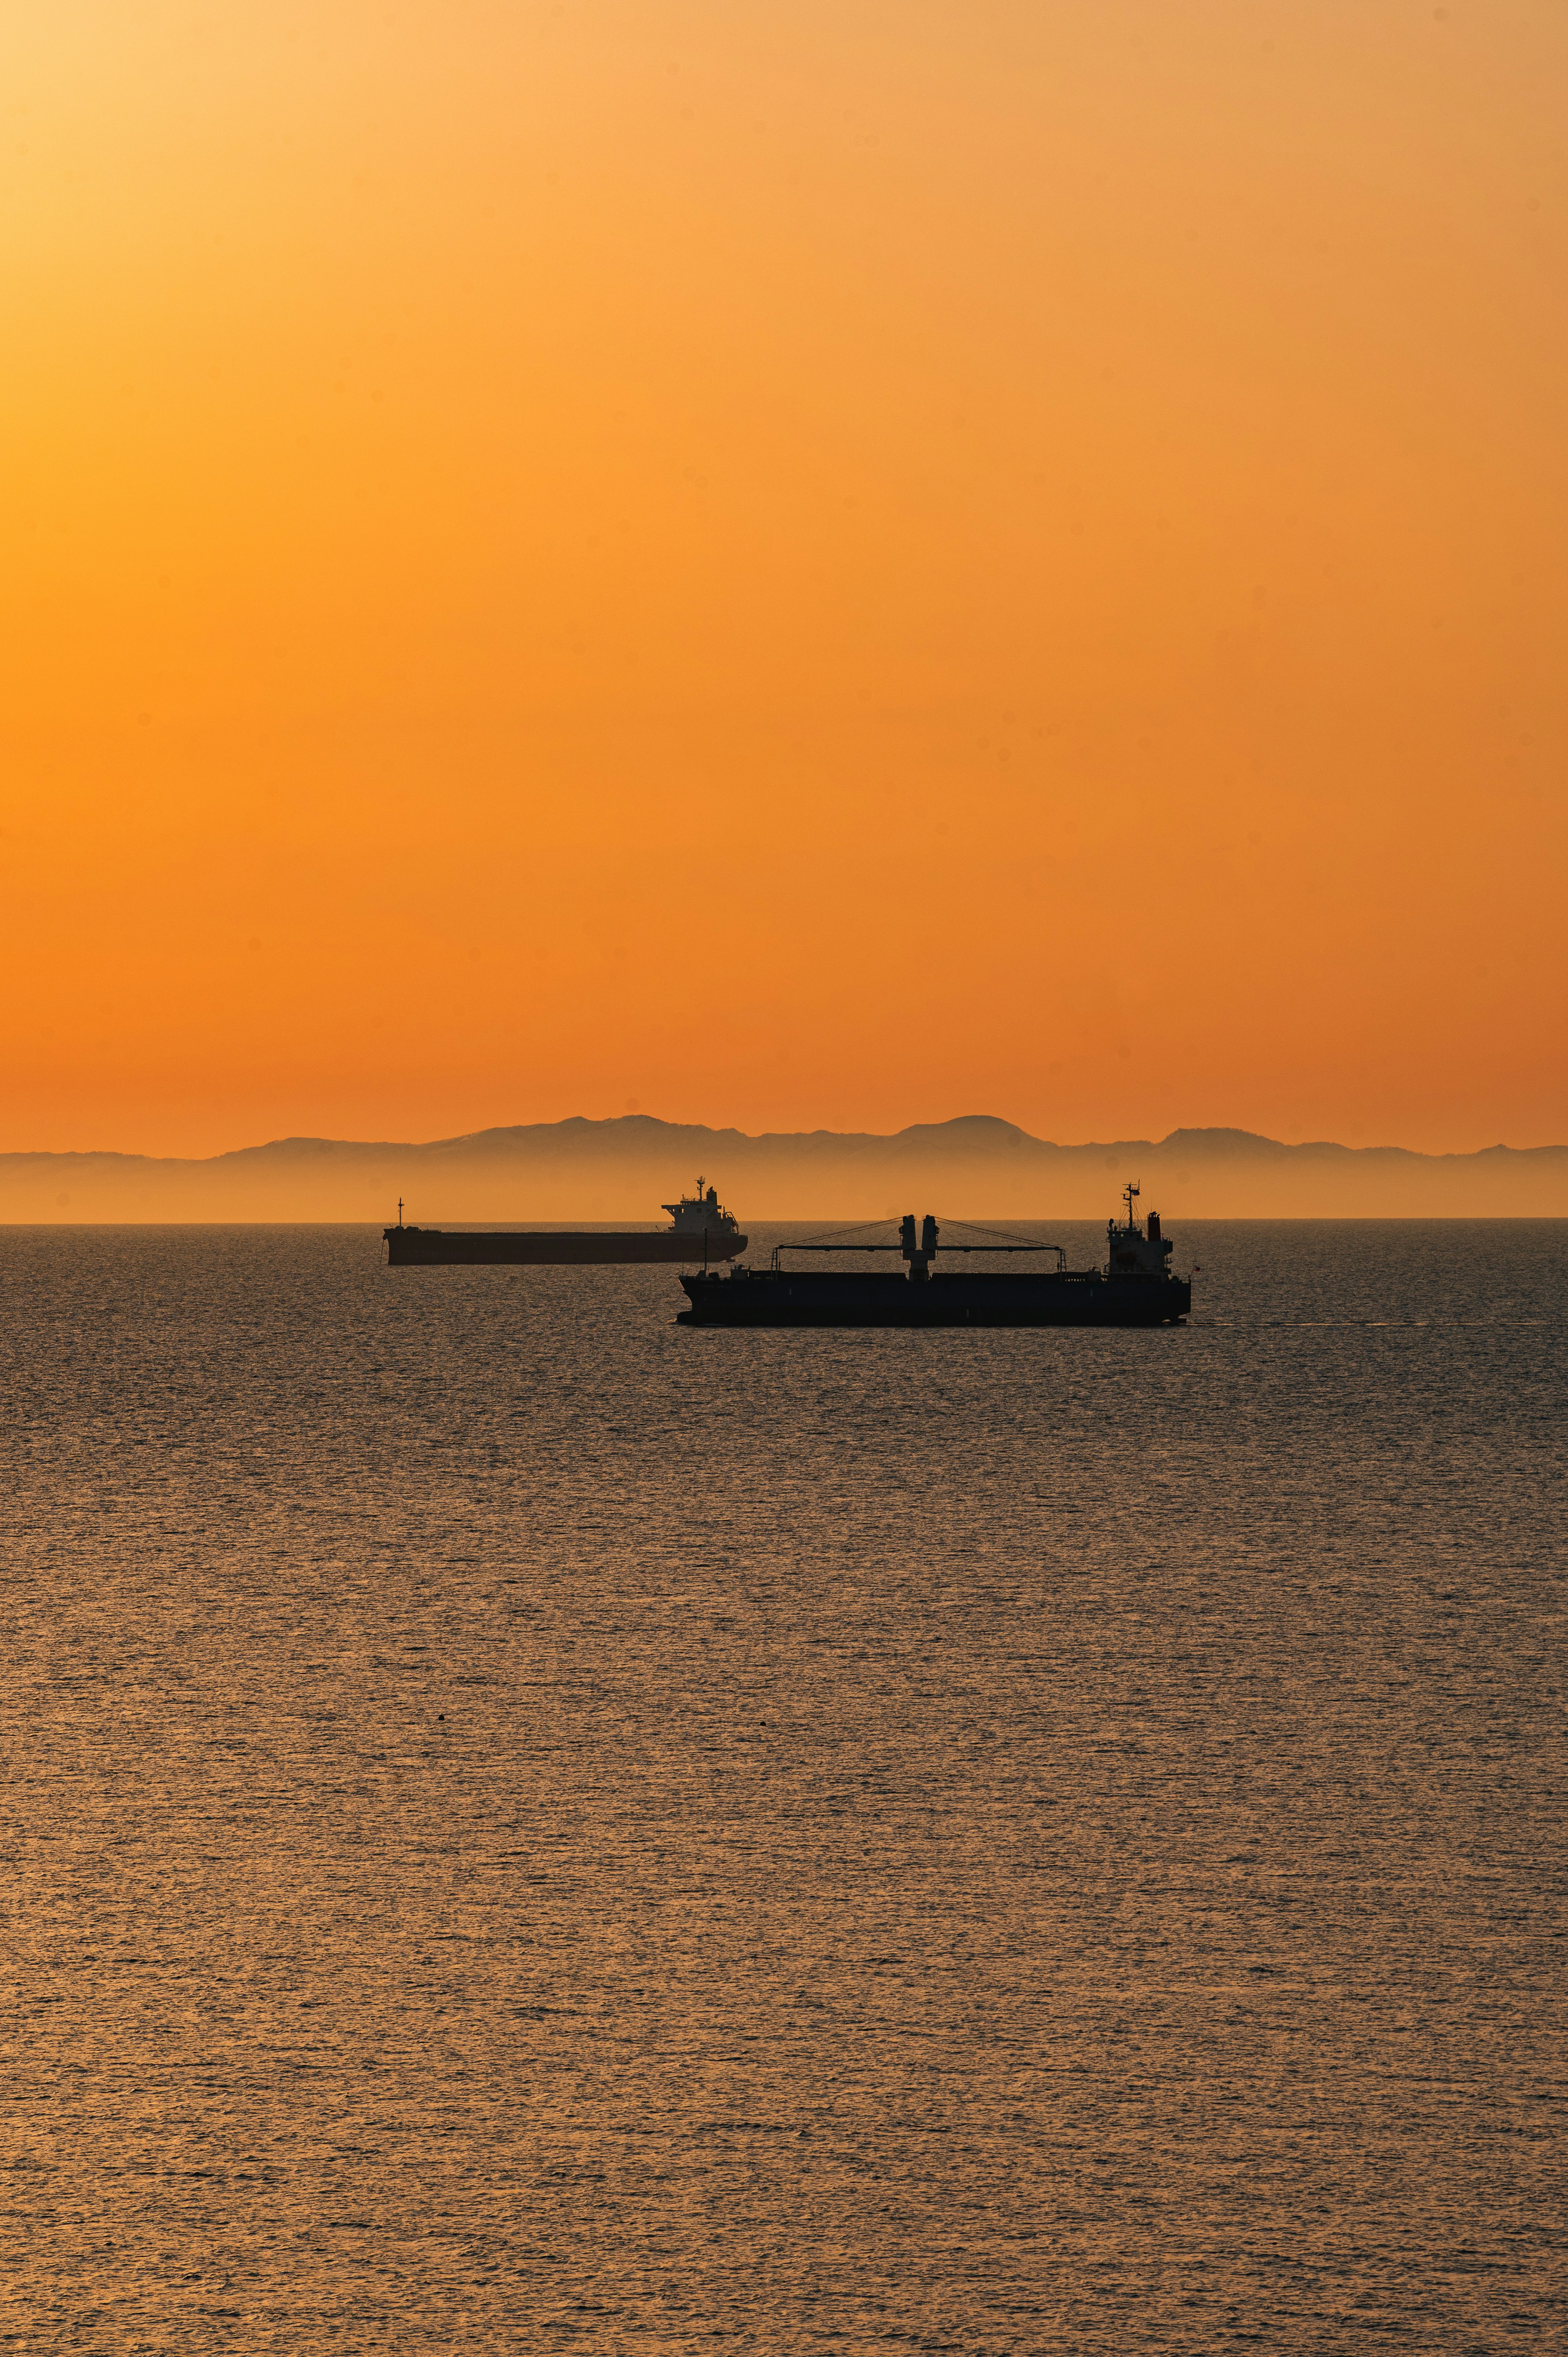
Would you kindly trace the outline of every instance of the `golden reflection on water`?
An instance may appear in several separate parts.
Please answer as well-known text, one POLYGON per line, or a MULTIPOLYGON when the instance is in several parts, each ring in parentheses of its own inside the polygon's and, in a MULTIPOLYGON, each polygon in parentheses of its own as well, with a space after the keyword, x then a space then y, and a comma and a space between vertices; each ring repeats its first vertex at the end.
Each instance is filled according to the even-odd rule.
POLYGON ((1561 2127, 1564 1228, 1520 1224, 1207 1228, 1177 1240, 1203 1265, 1194 1327, 1172 1333, 722 1334, 678 1329, 675 1278, 659 1270, 387 1272, 362 1231, 9 1232, 4 1235, 7 1681, 6 2324, 20 2349, 1067 2351, 1543 2347, 1562 2330, 1561 2127))

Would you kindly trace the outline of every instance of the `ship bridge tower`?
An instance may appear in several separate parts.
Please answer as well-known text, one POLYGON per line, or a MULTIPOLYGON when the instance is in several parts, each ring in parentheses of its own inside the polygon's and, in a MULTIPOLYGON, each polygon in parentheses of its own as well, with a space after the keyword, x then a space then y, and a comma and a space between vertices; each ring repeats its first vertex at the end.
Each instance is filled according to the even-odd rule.
POLYGON ((1142 1191, 1138 1182, 1129 1182, 1122 1190, 1126 1208, 1125 1222, 1112 1219, 1108 1224, 1108 1257, 1105 1274, 1108 1277, 1134 1276, 1164 1277, 1169 1274, 1166 1265, 1172 1254, 1172 1243, 1162 1237, 1160 1216, 1155 1211, 1149 1213, 1146 1231, 1136 1216, 1134 1205, 1142 1191))

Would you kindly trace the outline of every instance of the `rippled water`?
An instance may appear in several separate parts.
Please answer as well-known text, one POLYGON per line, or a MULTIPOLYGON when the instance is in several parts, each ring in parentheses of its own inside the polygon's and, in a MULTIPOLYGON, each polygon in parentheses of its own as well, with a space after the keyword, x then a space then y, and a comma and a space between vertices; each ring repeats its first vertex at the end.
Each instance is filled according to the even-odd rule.
POLYGON ((1192 1327, 1151 1332, 733 1334, 677 1329, 675 1278, 660 1270, 386 1271, 368 1230, 3 1231, 7 1809, 0 2345, 35 2351, 772 2351, 1485 2350, 1564 2345, 1562 2147, 1565 1223, 1188 1227, 1176 1264, 1200 1263, 1192 1327))

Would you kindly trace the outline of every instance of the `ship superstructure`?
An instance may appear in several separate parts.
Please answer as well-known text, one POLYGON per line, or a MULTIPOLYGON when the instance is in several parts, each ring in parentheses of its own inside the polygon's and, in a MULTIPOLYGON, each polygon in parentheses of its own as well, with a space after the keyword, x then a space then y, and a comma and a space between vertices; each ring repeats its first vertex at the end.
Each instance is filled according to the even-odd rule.
POLYGON ((738 1224, 730 1212, 720 1204, 715 1187, 709 1185, 704 1195, 703 1177, 699 1176, 695 1196, 682 1195, 677 1201, 660 1206, 672 1218, 672 1234, 695 1239, 711 1238, 715 1247, 712 1257, 728 1257, 715 1249, 721 1239, 738 1240, 736 1249, 744 1249, 746 1238, 739 1236, 738 1224))
POLYGON ((1122 1190, 1127 1218, 1120 1222, 1113 1217, 1108 1222, 1106 1275, 1137 1275, 1164 1277, 1169 1275, 1167 1265, 1173 1251, 1172 1242, 1163 1237, 1159 1212, 1151 1211, 1145 1230, 1137 1221, 1133 1205, 1142 1192, 1137 1182, 1129 1182, 1122 1190))

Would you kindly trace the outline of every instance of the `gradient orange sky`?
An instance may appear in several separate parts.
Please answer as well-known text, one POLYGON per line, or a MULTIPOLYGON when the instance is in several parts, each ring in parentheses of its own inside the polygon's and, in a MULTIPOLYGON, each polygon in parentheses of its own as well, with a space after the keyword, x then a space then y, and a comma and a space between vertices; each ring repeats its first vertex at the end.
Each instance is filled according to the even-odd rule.
POLYGON ((0 1147, 207 1152, 284 1133, 429 1137, 497 1123, 641 1111, 746 1127, 877 1127, 983 1109, 1058 1138, 1158 1135, 1182 1122, 1446 1149, 1568 1139, 1563 903, 1568 511, 1568 13, 1557 0, 1397 5, 1387 0, 10 0, 0 27, 0 948, 6 1000, 0 1147))

